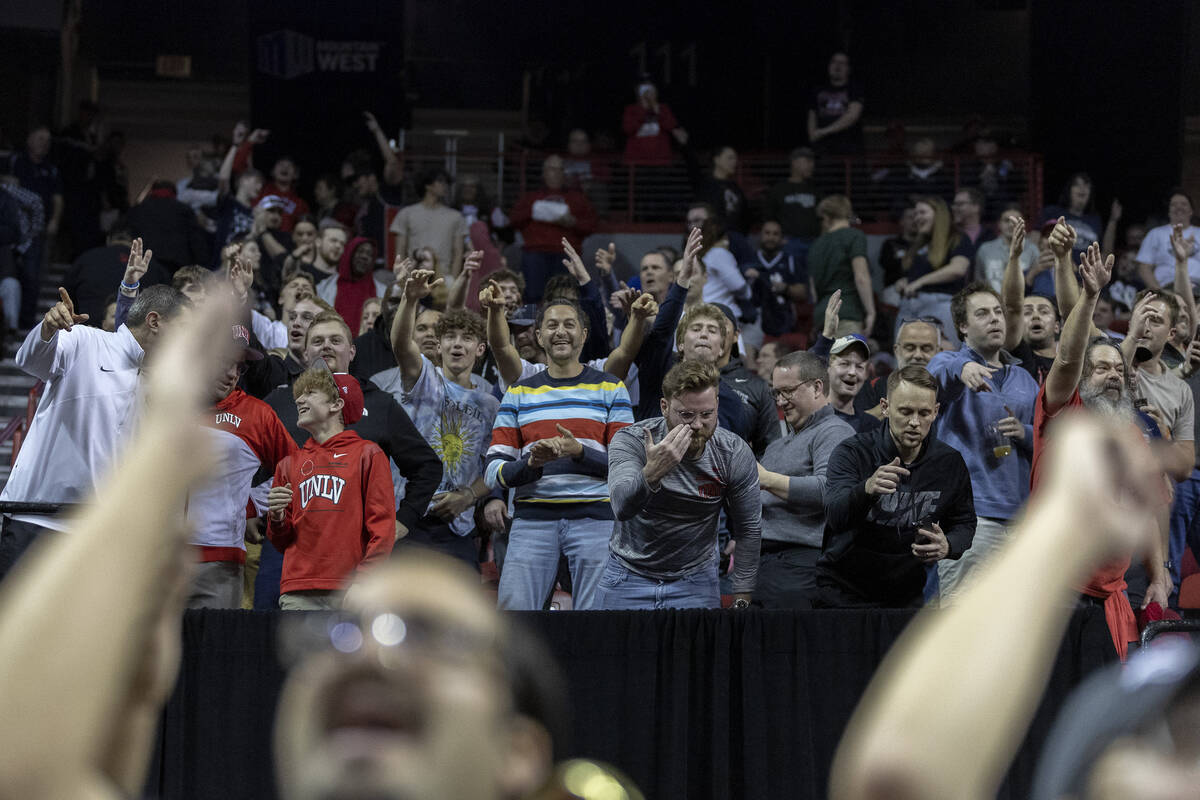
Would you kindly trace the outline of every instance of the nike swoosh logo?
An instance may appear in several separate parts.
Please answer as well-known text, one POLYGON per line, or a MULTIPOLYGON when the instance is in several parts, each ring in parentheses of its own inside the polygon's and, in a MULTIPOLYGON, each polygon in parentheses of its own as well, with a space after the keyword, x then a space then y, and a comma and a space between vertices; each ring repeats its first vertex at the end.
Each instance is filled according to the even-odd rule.
POLYGON ((739 383, 743 383, 748 381, 748 379, 740 378, 735 378, 734 380, 739 383))
POLYGON ((341 453, 339 454, 333 454, 332 458, 338 458, 342 457, 346 455, 346 453, 341 453))
POLYGON ((115 371, 113 369, 102 367, 101 365, 100 370, 104 372, 108 372, 110 373, 115 371))

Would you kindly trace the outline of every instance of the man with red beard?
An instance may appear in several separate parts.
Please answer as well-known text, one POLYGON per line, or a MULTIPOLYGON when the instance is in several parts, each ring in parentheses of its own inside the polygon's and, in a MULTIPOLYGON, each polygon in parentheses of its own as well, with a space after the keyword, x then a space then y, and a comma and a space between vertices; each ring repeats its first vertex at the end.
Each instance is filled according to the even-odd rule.
MULTIPOLYGON (((1083 407, 1091 412, 1136 424, 1138 418, 1128 389, 1129 369, 1118 343, 1104 337, 1089 338, 1096 301, 1111 275, 1113 256, 1101 260, 1099 246, 1094 244, 1084 254, 1080 266, 1083 289, 1065 322, 1057 355, 1035 403, 1033 458, 1031 472, 1032 492, 1037 492, 1040 462, 1045 452, 1047 431, 1051 423, 1066 409, 1083 407)), ((1126 593, 1124 576, 1130 561, 1128 554, 1107 564, 1082 587, 1081 604, 1103 606, 1117 653, 1125 659, 1129 642, 1137 639, 1136 622, 1126 593)), ((1170 578, 1163 564, 1162 542, 1159 536, 1150 536, 1145 562, 1150 581, 1144 603, 1156 602, 1165 607, 1171 590, 1170 578)), ((1158 448, 1161 463, 1163 448, 1158 448)))

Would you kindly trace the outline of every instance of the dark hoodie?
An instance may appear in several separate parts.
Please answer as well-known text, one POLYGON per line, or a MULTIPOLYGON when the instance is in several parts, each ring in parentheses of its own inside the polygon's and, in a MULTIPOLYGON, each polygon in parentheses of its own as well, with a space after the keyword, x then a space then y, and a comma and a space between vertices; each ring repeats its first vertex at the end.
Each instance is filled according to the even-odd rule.
POLYGON ((960 452, 929 436, 913 463, 904 465, 910 472, 893 495, 868 495, 864 484, 879 467, 900 455, 887 425, 845 439, 831 454, 827 468, 825 496, 826 524, 818 567, 818 586, 831 583, 843 593, 859 598, 863 606, 906 607, 919 604, 926 580, 926 567, 911 551, 917 528, 939 523, 950 546, 949 558, 957 559, 969 548, 975 532, 976 520, 970 477, 960 452))

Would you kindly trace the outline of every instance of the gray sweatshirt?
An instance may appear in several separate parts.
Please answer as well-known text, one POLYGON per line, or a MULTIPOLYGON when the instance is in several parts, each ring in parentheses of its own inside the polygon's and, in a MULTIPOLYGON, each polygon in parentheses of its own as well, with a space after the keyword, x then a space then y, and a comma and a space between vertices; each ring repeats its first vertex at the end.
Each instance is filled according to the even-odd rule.
POLYGON ((608 450, 609 460, 608 485, 616 521, 609 551, 632 572, 651 579, 674 580, 712 564, 716 558, 718 517, 723 506, 727 509, 730 533, 737 542, 732 588, 735 593, 751 592, 756 584, 761 534, 761 513, 757 468, 752 451, 743 438, 718 427, 697 460, 685 459, 662 478, 657 489, 652 491, 642 472, 646 458, 643 429, 649 429, 657 443, 667 434, 667 422, 659 416, 623 428, 612 437, 608 450))
POLYGON ((812 547, 821 547, 825 525, 824 496, 827 463, 830 455, 840 442, 856 433, 852 426, 836 415, 831 405, 826 405, 813 414, 798 431, 791 432, 769 444, 761 460, 762 467, 770 471, 790 476, 786 501, 765 490, 761 491, 763 539, 800 544, 812 547))

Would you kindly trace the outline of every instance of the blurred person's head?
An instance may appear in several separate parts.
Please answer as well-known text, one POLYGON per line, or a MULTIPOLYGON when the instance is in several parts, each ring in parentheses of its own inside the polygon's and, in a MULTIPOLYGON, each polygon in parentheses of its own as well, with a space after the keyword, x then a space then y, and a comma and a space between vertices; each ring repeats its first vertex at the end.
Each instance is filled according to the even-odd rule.
POLYGON ((318 234, 318 230, 314 221, 310 217, 306 217, 299 220, 295 223, 291 232, 294 244, 298 247, 315 244, 318 234))
POLYGON ((316 204, 318 208, 326 208, 334 206, 339 202, 342 190, 341 181, 337 176, 331 173, 327 173, 319 176, 314 184, 313 191, 316 204))
POLYGON ((848 54, 842 51, 836 51, 831 55, 827 69, 829 78, 831 83, 836 86, 844 85, 848 80, 850 73, 850 60, 848 54))
POLYGON ((1093 186, 1091 178, 1087 173, 1079 172, 1071 176, 1064 188, 1059 200, 1059 205, 1076 214, 1090 213, 1094 207, 1093 186))
POLYGON ((350 273, 353 278, 360 278, 370 273, 374 269, 376 248, 373 241, 363 238, 354 245, 353 251, 350 255, 350 273))
POLYGON ((1124 236, 1125 248, 1136 251, 1140 247, 1147 233, 1147 226, 1143 223, 1139 222, 1135 222, 1128 225, 1125 230, 1124 236))
POLYGON ((738 156, 736 150, 730 146, 726 145, 717 148, 712 157, 713 176, 720 180, 729 180, 733 178, 736 172, 738 161, 738 156))
POLYGON ((262 173, 250 167, 237 176, 235 192, 237 200, 248 207, 261 192, 264 184, 262 173))
POLYGON ((415 320, 413 334, 413 339, 421 353, 436 364, 439 358, 439 338, 437 332, 437 325, 442 316, 442 312, 432 309, 424 309, 419 311, 415 320))
POLYGON ((567 141, 567 150, 570 155, 574 157, 584 157, 590 155, 592 147, 590 138, 587 132, 579 127, 570 131, 567 141))
POLYGON ((323 359, 332 372, 349 372, 349 366, 356 352, 350 327, 336 311, 330 312, 326 311, 318 315, 310 324, 305 336, 304 364, 311 366, 319 357, 323 359))
POLYGON ((844 195, 838 194, 832 194, 822 199, 817 205, 816 212, 821 221, 822 229, 827 231, 848 224, 853 216, 853 210, 850 199, 844 195))
POLYGON ((951 299, 951 314, 958 338, 973 350, 987 358, 993 358, 1003 346, 1007 330, 1007 323, 1001 298, 990 285, 976 281, 956 293, 951 299))
POLYGON ((1191 225, 1193 213, 1193 205, 1189 195, 1183 189, 1174 189, 1169 196, 1167 210, 1168 214, 1168 220, 1171 225, 1182 225, 1187 226, 1191 225))
POLYGON ((729 320, 716 304, 700 302, 686 309, 676 329, 676 343, 683 359, 708 364, 715 364, 721 357, 725 349, 726 340, 730 335, 729 320))
POLYGON ((786 422, 793 431, 801 427, 817 411, 829 403, 829 388, 828 369, 817 356, 805 350, 788 354, 779 359, 772 370, 770 382, 774 399, 786 422))
POLYGON ((279 303, 281 308, 285 310, 294 305, 297 299, 306 296, 310 297, 315 295, 315 285, 311 275, 304 271, 296 270, 289 275, 285 275, 279 295, 279 303))
POLYGON ((544 184, 546 188, 557 191, 563 188, 565 175, 563 162, 562 158, 556 155, 551 155, 544 160, 542 174, 544 184))
POLYGON ((925 367, 935 354, 941 351, 941 329, 933 317, 926 319, 915 319, 902 321, 893 349, 899 369, 909 365, 925 367))
POLYGON ((663 379, 660 406, 668 431, 685 424, 691 431, 691 438, 685 456, 690 459, 696 459, 702 454, 705 446, 714 434, 718 424, 718 401, 720 373, 712 363, 685 359, 674 365, 663 379))
POLYGON ((48 127, 41 125, 32 129, 27 136, 26 145, 29 156, 35 161, 39 161, 45 158, 49 154, 51 143, 51 133, 48 127))
POLYGON ((784 238, 782 228, 779 222, 774 220, 767 220, 761 225, 759 238, 760 248, 767 257, 772 257, 782 249, 784 238))
POLYGON ((370 331, 381 314, 382 306, 382 299, 377 297, 372 297, 365 300, 362 307, 362 313, 359 326, 358 335, 361 336, 370 331))
POLYGON ((686 216, 686 220, 687 230, 702 228, 704 223, 715 216, 715 212, 713 208, 709 203, 702 201, 697 201, 690 204, 687 209, 686 216))
POLYGON ((997 229, 1004 242, 1011 242, 1013 235, 1015 219, 1023 219, 1023 210, 1019 205, 1011 204, 1006 206, 1000 215, 997 221, 997 229))
POLYGON ((551 277, 546 283, 543 295, 543 301, 548 302, 555 299, 563 299, 573 304, 578 304, 580 299, 580 286, 578 280, 569 274, 559 274, 551 277))
POLYGON ((913 164, 923 167, 931 166, 934 163, 936 151, 936 146, 933 140, 928 137, 922 137, 915 140, 910 147, 910 159, 913 164))
POLYGON ((981 191, 973 187, 968 187, 957 192, 954 197, 952 207, 952 214, 955 225, 961 227, 979 225, 985 200, 981 191))
POLYGON ((436 252, 430 247, 426 246, 415 249, 411 255, 416 269, 429 270, 436 273, 440 272, 440 266, 436 252))
POLYGON ((348 239, 345 229, 338 224, 328 225, 322 225, 317 241, 317 255, 328 265, 333 266, 337 265, 343 253, 348 239))
POLYGON ((1056 304, 1053 299, 1039 294, 1030 294, 1023 300, 1022 313, 1024 322, 1025 340, 1035 351, 1046 348, 1052 348, 1060 330, 1060 323, 1056 304))
POLYGON ((500 289, 505 301, 506 313, 510 314, 521 306, 525 284, 523 275, 508 269, 494 271, 488 276, 488 280, 496 282, 500 289))
POLYGON ((536 324, 536 340, 539 346, 546 354, 552 364, 563 366, 577 361, 588 335, 587 323, 582 312, 578 306, 565 299, 557 299, 546 303, 539 313, 536 324))
POLYGON ((939 411, 937 400, 938 386, 936 379, 922 366, 909 365, 893 372, 888 377, 886 398, 881 401, 881 409, 887 422, 891 437, 903 454, 916 454, 927 437, 939 411))
MULTIPOLYGON (((769 341, 763 343, 757 354, 756 361, 756 374, 770 384, 773 370, 778 360, 792 351, 790 347, 781 341, 769 341)), ((828 382, 826 377, 826 387, 828 382)))
MULTIPOLYGON (((1153 358, 1160 355, 1178 321, 1180 308, 1179 303, 1175 295, 1169 292, 1144 289, 1135 298, 1133 311, 1135 316, 1140 309, 1145 308, 1146 314, 1142 333, 1136 340, 1137 346, 1147 348, 1153 358)), ((1130 334, 1134 331, 1131 323, 1130 334)))
POLYGON ((450 177, 444 169, 438 168, 433 168, 422 173, 417 182, 417 191, 423 198, 444 203, 449 194, 450 188, 450 177))
POLYGON ((172 287, 186 296, 189 301, 194 304, 198 303, 207 296, 208 285, 214 278, 214 272, 198 265, 190 265, 182 267, 176 271, 172 277, 172 287))
POLYGON ((236 388, 246 368, 247 361, 261 359, 263 354, 251 347, 250 334, 247 328, 240 324, 233 324, 232 329, 232 335, 236 348, 223 365, 223 371, 215 377, 210 396, 210 400, 215 404, 229 396, 236 388))
POLYGON ((793 148, 789 155, 789 162, 790 178, 795 181, 804 181, 812 177, 815 167, 815 156, 813 150, 808 147, 793 148))
MULTIPOLYGON (((454 800, 513 800, 529 796, 545 782, 553 766, 556 737, 561 735, 565 710, 564 683, 544 645, 520 628, 520 622, 500 614, 479 589, 477 576, 445 556, 425 552, 379 565, 357 582, 336 625, 314 624, 292 637, 296 666, 291 669, 279 702, 275 732, 277 771, 283 800, 383 800, 387 798, 454 800)), ((311 619, 297 614, 297 626, 311 619)))
POLYGON ((662 252, 655 250, 643 255, 639 267, 639 276, 643 291, 649 292, 658 300, 665 296, 673 280, 673 273, 672 266, 662 252))
POLYGON ((271 175, 274 183, 285 190, 290 189, 293 184, 299 177, 299 170, 294 160, 289 156, 281 156, 275 163, 272 169, 271 175))
POLYGON ((917 221, 916 210, 914 204, 908 204, 901 212, 898 219, 898 224, 901 238, 909 242, 915 241, 919 235, 919 227, 917 221))

